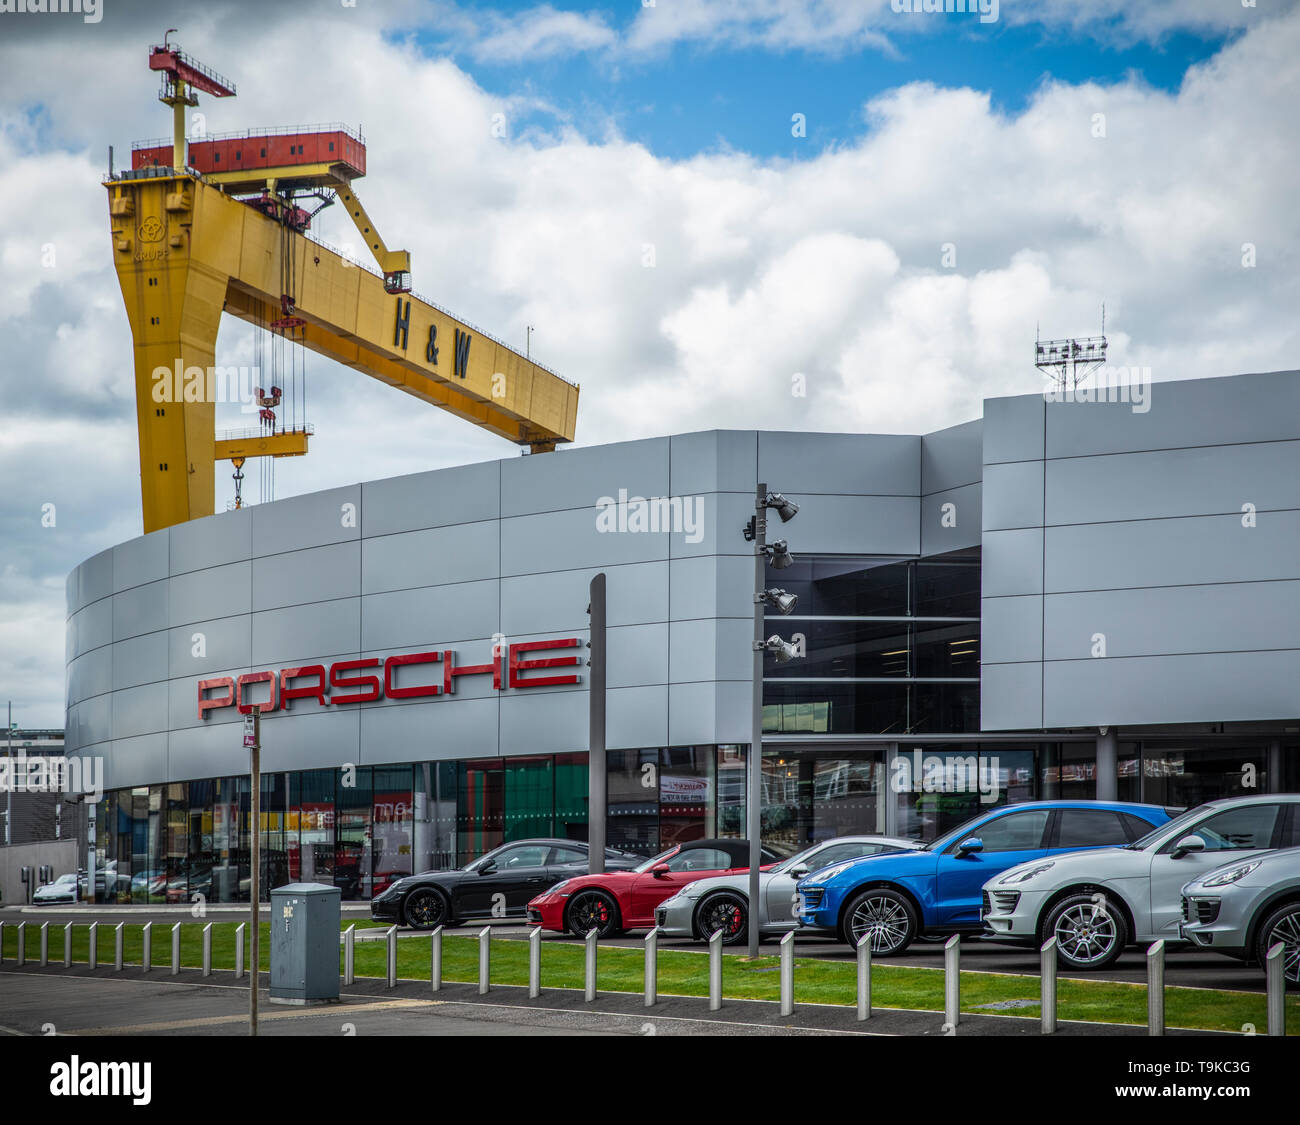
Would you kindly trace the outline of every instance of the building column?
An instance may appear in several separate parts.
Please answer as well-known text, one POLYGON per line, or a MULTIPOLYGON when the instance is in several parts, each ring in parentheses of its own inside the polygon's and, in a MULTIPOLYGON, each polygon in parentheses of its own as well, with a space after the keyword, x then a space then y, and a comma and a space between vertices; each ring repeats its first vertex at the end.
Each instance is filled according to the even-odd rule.
POLYGON ((1117 799, 1117 730, 1111 726, 1099 731, 1096 741, 1095 766, 1096 780, 1096 799, 1113 801, 1117 799))
POLYGON ((1268 747, 1267 756, 1267 784, 1269 793, 1283 793, 1283 762, 1282 747, 1280 741, 1271 741, 1268 747))

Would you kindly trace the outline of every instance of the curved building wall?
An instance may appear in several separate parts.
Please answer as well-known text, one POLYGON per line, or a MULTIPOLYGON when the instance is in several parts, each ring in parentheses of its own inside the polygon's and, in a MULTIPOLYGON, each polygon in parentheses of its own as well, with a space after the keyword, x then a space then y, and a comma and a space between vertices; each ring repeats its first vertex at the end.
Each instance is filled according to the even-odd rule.
MULTIPOLYGON (((67 582, 67 752, 103 756, 106 788, 235 775, 248 769, 235 706, 198 716, 198 680, 435 650, 453 650, 459 666, 486 663, 496 633, 509 642, 586 637, 587 582, 598 569, 608 574, 610 748, 749 742, 753 561, 740 531, 752 512, 756 480, 798 497, 802 509, 788 536, 797 551, 915 556, 979 544, 979 423, 927 437, 712 431, 483 463, 349 486, 217 515, 130 540, 85 561, 67 582), (625 495, 697 499, 698 525, 665 532, 601 531, 596 504, 625 495), (948 499, 963 515, 955 528, 937 515, 948 499)), ((457 676, 454 695, 323 706, 307 699, 263 717, 263 769, 272 771, 586 750, 586 685, 497 689, 488 675, 457 676)))

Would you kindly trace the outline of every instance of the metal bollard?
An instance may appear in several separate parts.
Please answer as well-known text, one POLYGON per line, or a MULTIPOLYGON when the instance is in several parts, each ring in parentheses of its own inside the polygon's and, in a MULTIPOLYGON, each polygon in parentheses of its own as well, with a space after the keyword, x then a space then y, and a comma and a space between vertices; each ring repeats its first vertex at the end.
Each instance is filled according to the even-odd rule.
POLYGON ((344 932, 343 938, 344 950, 344 985, 353 985, 355 978, 355 924, 351 924, 344 932))
POLYGON ((443 926, 439 925, 431 932, 431 990, 435 992, 440 991, 442 987, 442 948, 443 926))
POLYGON ((1284 974, 1286 947, 1281 941, 1270 948, 1266 955, 1265 964, 1267 1007, 1267 1032, 1269 1036, 1285 1036, 1285 1002, 1286 982, 1284 974))
POLYGON ((479 933, 479 995, 486 995, 490 989, 490 927, 486 926, 479 933))
POLYGON ((857 963, 857 1020, 862 1021, 868 1020, 872 1013, 871 960, 871 933, 866 933, 856 943, 857 963))
POLYGON ((1042 945, 1040 952, 1040 993, 1041 1033, 1046 1035, 1055 1033, 1057 1029, 1057 940, 1054 935, 1042 945))
POLYGON ((181 936, 181 923, 176 923, 172 928, 172 952, 171 975, 179 975, 181 955, 180 956, 181 936))
POLYGON ((960 1020, 960 935, 954 934, 944 945, 945 974, 945 1030, 954 1035, 960 1020))
POLYGON ((212 966, 212 922, 205 924, 202 933, 202 951, 203 961, 202 976, 207 977, 211 976, 212 966))
POLYGON ((71 967, 72 961, 73 923, 68 922, 64 928, 64 968, 71 967))
POLYGON ((98 952, 97 945, 97 938, 98 922, 92 922, 89 927, 89 940, 88 967, 92 970, 96 969, 98 952))
POLYGON ((45 968, 48 964, 48 936, 49 922, 41 923, 40 930, 40 966, 45 968))
POLYGON ((709 1011, 717 1011, 721 1008, 722 978, 722 938, 723 932, 720 927, 709 939, 709 1011))
POLYGON ((657 1002, 657 950, 658 926, 649 932, 644 940, 644 1007, 653 1007, 657 1002))
POLYGON ((237 980, 242 979, 244 972, 245 946, 244 936, 246 923, 241 923, 236 927, 235 936, 235 975, 237 980))
POLYGON ((529 934, 529 998, 537 998, 540 994, 540 966, 541 932, 540 927, 533 927, 529 934))
POLYGON ((23 922, 18 925, 17 944, 17 965, 21 967, 25 964, 25 939, 27 923, 23 922))
POLYGON ((152 932, 153 922, 148 922, 144 924, 142 931, 142 972, 147 973, 151 970, 152 956, 152 932))
POLYGON ((792 1015, 794 1008, 793 992, 794 988, 794 967, 793 954, 794 930, 783 936, 780 942, 780 1015, 785 1016, 792 1015))
POLYGON ((1164 992, 1165 946, 1164 939, 1159 939, 1151 946, 1147 954, 1148 988, 1148 1036, 1163 1036, 1165 1032, 1164 992))
POLYGON ((597 951, 598 929, 594 926, 587 934, 585 938, 585 1002, 595 1001, 597 994, 597 951))
POLYGON ((397 971, 396 964, 397 959, 396 955, 397 951, 396 938, 397 927, 394 925, 387 930, 385 935, 387 971, 387 988, 395 988, 397 971))
POLYGON ((124 927, 125 923, 118 923, 114 929, 114 969, 117 973, 122 971, 124 959, 123 953, 124 937, 124 927))

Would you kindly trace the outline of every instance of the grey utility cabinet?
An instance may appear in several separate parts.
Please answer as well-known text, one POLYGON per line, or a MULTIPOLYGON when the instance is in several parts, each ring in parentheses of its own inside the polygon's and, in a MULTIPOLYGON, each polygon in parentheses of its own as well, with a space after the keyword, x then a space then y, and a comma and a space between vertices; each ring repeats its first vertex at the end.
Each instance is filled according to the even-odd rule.
POLYGON ((272 889, 271 895, 270 942, 270 999, 274 1002, 296 1004, 322 1000, 338 1000, 340 987, 339 956, 341 905, 341 888, 315 883, 295 883, 272 889))

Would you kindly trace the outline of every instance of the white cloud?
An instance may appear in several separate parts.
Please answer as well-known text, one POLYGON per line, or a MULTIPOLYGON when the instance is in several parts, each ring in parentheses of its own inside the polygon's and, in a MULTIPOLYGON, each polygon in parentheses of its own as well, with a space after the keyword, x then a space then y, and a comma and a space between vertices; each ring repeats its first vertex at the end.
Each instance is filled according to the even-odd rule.
MULTIPOLYGON (((585 444, 722 426, 923 432, 978 416, 982 396, 1038 390, 1030 349, 1037 324, 1046 337, 1093 332, 1104 299, 1117 363, 1151 365, 1157 380, 1297 366, 1300 221, 1293 199, 1300 17, 1292 15, 1240 38, 1168 95, 1135 82, 1044 86, 1021 114, 1000 114, 984 93, 917 83, 890 92, 865 107, 863 131, 797 163, 730 152, 669 161, 615 134, 590 139, 559 123, 553 132, 492 136, 492 114, 519 108, 481 88, 460 69, 365 25, 317 37, 305 52, 299 27, 270 27, 241 46, 238 100, 203 103, 212 129, 343 118, 366 123, 370 174, 359 189, 390 245, 412 250, 417 289, 522 348, 526 324, 535 325, 534 354, 583 386, 577 437, 585 444), (1257 244, 1258 269, 1241 268, 1241 243, 1257 244), (808 377, 807 398, 790 396, 792 374, 808 377), (1096 112, 1106 113, 1106 139, 1091 136, 1096 112), (955 268, 942 264, 943 243, 956 246, 955 268)), ((44 106, 38 144, 27 116, 0 123, 0 257, 7 302, 0 306, 0 387, 4 602, 9 619, 0 666, 27 723, 61 723, 63 575, 81 559, 139 531, 129 333, 111 266, 102 173, 104 144, 164 132, 167 121, 137 47, 107 45, 71 57, 85 89, 117 88, 114 99, 87 99, 41 56, 0 46, 0 65, 44 106), (48 239, 59 245, 59 269, 42 271, 31 258, 48 239), (39 501, 59 501, 58 529, 40 528, 39 501)), ((509 445, 313 355, 308 358, 313 454, 278 465, 278 496, 511 453, 509 445)), ((231 320, 220 338, 221 363, 247 356, 248 328, 231 320)), ((354 238, 346 218, 332 207, 321 214, 321 235, 336 244, 354 238)), ((227 466, 218 471, 219 508, 231 494, 227 466)))

